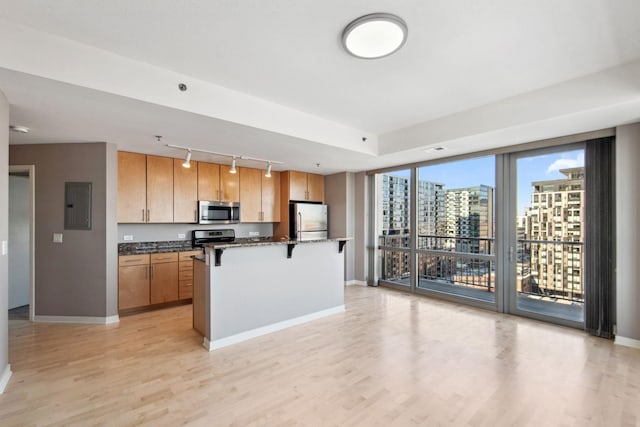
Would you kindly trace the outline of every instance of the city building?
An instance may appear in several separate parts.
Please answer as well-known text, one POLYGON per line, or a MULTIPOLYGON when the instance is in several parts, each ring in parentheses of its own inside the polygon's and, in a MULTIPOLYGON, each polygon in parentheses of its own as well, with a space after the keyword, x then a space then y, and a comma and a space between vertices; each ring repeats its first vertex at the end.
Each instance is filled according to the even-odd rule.
POLYGON ((518 267, 521 291, 536 294, 541 294, 576 301, 583 301, 583 272, 582 265, 584 229, 584 167, 560 169, 565 179, 532 182, 531 206, 518 219, 519 256, 518 267))

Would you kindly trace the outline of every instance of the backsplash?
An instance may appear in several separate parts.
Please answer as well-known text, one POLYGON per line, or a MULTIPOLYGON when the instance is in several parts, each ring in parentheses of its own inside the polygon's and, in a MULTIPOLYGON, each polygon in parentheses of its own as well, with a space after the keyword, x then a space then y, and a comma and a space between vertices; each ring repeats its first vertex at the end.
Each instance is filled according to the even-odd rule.
POLYGON ((118 224, 118 243, 149 242, 172 241, 186 241, 191 242, 191 231, 195 229, 213 230, 218 229, 234 229, 236 238, 256 237, 248 233, 258 233, 260 237, 268 237, 273 235, 273 225, 270 223, 251 223, 248 224, 210 225, 188 224, 118 224), (125 241, 124 236, 132 236, 132 239, 125 241), (183 234, 185 237, 178 237, 183 234))

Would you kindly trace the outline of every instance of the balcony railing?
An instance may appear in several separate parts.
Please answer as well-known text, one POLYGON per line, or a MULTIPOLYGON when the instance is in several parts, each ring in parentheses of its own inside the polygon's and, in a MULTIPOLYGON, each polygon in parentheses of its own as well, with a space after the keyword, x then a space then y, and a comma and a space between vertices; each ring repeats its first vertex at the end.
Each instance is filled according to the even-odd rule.
MULTIPOLYGON (((417 241, 418 267, 418 273, 420 281, 432 281, 454 285, 458 285, 493 292, 495 288, 495 259, 493 238, 482 238, 420 234, 417 241)), ((409 285, 410 271, 410 237, 407 233, 396 235, 384 235, 379 237, 379 242, 382 253, 382 280, 397 282, 409 285)))
POLYGON ((551 299, 582 303, 584 299, 583 281, 584 243, 572 241, 559 241, 518 239, 517 244, 516 258, 517 278, 517 289, 519 293, 551 298, 551 299))
MULTIPOLYGON (((518 239, 515 254, 517 281, 516 285, 518 293, 529 296, 580 303, 584 302, 583 279, 584 244, 580 242, 518 239)), ((420 287, 422 282, 427 281, 491 292, 495 291, 495 240, 491 238, 483 238, 419 234, 417 242, 417 269, 420 287)), ((379 235, 379 248, 381 252, 381 280, 410 285, 410 258, 411 254, 409 234, 379 235)))

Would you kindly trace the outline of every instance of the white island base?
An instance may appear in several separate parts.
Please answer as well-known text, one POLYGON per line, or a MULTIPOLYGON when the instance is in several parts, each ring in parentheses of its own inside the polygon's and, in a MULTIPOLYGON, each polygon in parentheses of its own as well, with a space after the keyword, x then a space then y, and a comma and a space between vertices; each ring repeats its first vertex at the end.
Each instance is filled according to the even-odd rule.
POLYGON ((194 286, 194 327, 204 334, 204 347, 210 351, 299 324, 344 311, 344 257, 341 249, 347 239, 332 239, 323 241, 301 242, 267 242, 240 244, 214 244, 206 246, 203 290, 200 294, 194 286), (201 312, 202 328, 196 328, 195 316, 197 312, 201 312), (216 266, 216 257, 220 265, 216 266))

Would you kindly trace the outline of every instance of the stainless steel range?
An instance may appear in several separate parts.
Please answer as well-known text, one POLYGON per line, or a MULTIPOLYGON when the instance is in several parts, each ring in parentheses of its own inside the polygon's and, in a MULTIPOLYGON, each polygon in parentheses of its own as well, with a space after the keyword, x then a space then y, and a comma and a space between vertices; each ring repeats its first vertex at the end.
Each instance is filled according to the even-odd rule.
POLYGON ((224 242, 226 243, 235 241, 235 231, 232 229, 219 229, 215 230, 192 230, 192 243, 193 247, 202 247, 206 243, 219 243, 224 242))

